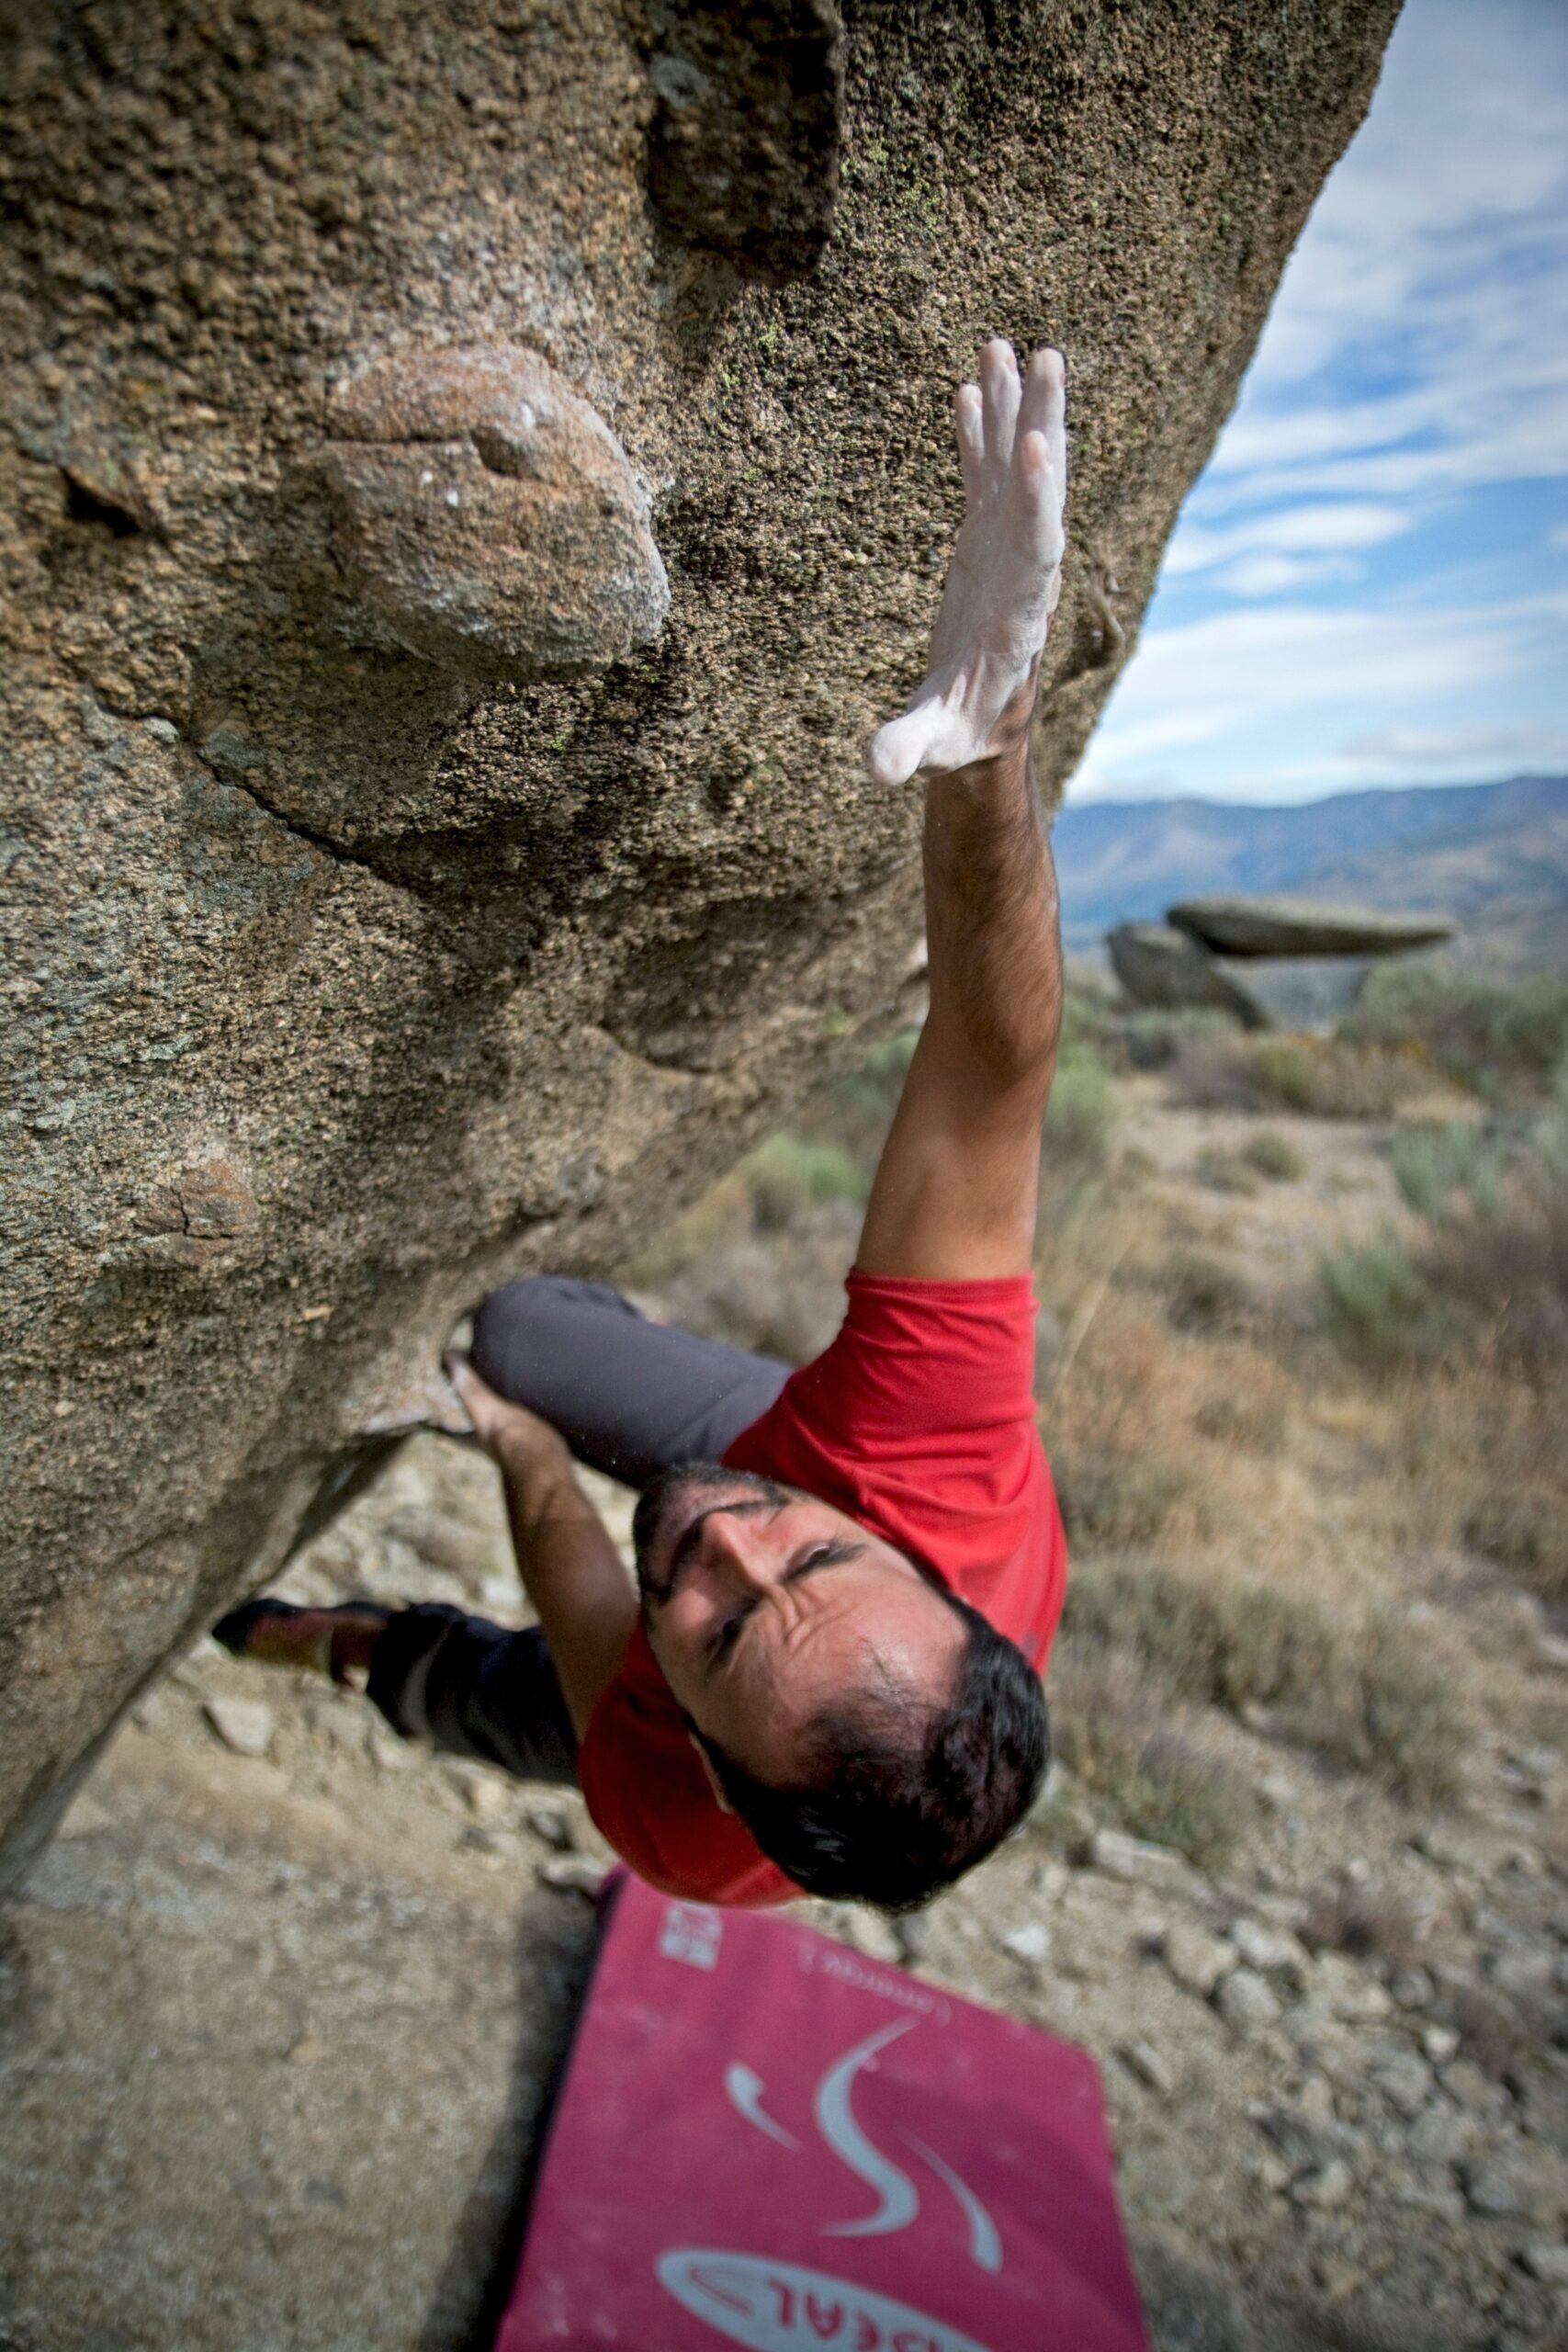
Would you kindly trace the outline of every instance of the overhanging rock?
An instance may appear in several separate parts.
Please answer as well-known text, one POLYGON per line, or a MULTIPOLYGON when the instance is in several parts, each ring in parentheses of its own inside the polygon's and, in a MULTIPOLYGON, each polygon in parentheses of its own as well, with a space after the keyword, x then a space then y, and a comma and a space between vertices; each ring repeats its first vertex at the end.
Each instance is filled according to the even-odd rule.
POLYGON ((1225 896, 1183 901, 1168 910, 1168 922, 1209 950, 1242 958, 1378 957, 1404 953, 1453 938, 1456 925, 1441 915, 1391 913, 1373 908, 1318 902, 1280 896, 1225 896))
POLYGON ((1228 1015, 1245 1028, 1260 1029, 1270 1026, 1269 1015, 1246 989, 1182 933, 1161 924, 1130 923, 1116 927, 1108 934, 1107 944, 1111 966, 1127 996, 1141 1008, 1175 1012, 1212 1012, 1228 1015))
POLYGON ((0 1660, 0 1815, 20 1857, 114 1718, 197 1626, 273 1569, 303 1517, 343 1493, 457 1313, 502 1273, 610 1265, 865 1042, 894 1001, 919 920, 919 795, 873 789, 860 745, 915 682, 960 502, 951 391, 987 333, 1066 345, 1076 389, 1072 571, 1043 670, 1038 769, 1057 795, 1130 647, 1172 520, 1231 405, 1286 254, 1371 91, 1394 0, 1331 0, 1283 13, 1248 0, 874 6, 670 7, 276 0, 262 10, 107 0, 92 10, 33 8, 4 45, 0 614, 7 688, 8 1175, 0 1236, 9 1363, 0 1660), (395 508, 426 430, 492 503, 457 614, 400 525, 322 493, 322 461, 389 452, 395 508), (608 466, 601 535, 580 467, 538 510, 462 352, 531 354, 608 466), (375 366, 403 405, 347 432, 333 387, 375 366), (514 496, 549 544, 525 582, 496 551, 514 496), (541 613, 580 627, 558 673, 530 631, 541 613), (470 378, 450 414, 433 389, 461 365, 470 378))

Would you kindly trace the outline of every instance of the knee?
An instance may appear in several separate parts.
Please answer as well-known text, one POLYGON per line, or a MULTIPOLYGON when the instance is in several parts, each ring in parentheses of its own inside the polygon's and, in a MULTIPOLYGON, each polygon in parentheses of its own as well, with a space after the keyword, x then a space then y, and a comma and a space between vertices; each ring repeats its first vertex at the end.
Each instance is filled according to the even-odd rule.
POLYGON ((553 1277, 535 1276, 512 1281, 488 1295, 474 1313, 470 1355, 481 1378, 499 1392, 505 1393, 508 1363, 513 1363, 539 1303, 537 1293, 548 1293, 553 1277))
POLYGON ((525 1402, 526 1367, 549 1360, 552 1343, 565 1340, 571 1329, 581 1329, 584 1311, 636 1315, 637 1310, 611 1286, 571 1276, 546 1273, 513 1280, 487 1295, 475 1313, 470 1353, 476 1368, 489 1385, 525 1402))

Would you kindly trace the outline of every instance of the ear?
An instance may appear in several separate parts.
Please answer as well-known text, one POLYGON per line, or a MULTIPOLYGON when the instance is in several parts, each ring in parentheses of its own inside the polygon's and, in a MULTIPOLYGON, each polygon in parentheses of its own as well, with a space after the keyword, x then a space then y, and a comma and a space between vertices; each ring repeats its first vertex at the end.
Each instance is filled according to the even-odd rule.
POLYGON ((728 1814, 733 1814, 734 1808, 725 1794, 710 1757, 694 1733, 688 1732, 687 1736, 702 1765, 715 1800, 720 1810, 728 1814))

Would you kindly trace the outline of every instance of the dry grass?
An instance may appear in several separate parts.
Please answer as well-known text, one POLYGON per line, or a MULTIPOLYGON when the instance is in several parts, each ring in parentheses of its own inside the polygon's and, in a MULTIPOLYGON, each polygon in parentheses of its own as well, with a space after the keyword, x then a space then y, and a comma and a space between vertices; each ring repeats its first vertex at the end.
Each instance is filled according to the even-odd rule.
POLYGON ((1547 1089, 1568 1052, 1568 984, 1555 976, 1540 976, 1518 982, 1498 981, 1426 961, 1374 969, 1339 1031, 1343 1041, 1378 1048, 1418 1051, 1450 1077, 1489 1099, 1532 1099, 1547 1089))
POLYGON ((1407 1629, 1384 1612, 1369 1610, 1357 1618, 1332 1617, 1314 1602, 1264 1585, 1211 1586, 1152 1565, 1123 1563, 1081 1566, 1070 1592, 1066 1622, 1081 1650, 1125 1653, 1186 1701, 1212 1702, 1241 1716, 1260 1707, 1271 1710, 1280 1731, 1346 1766, 1374 1772, 1400 1794, 1425 1804, 1453 1794, 1470 1737, 1448 1674, 1417 1647, 1407 1629))
POLYGON ((1267 1113, 1282 1112, 1339 1119, 1360 1120, 1393 1117, 1403 1104, 1432 1091, 1433 1071, 1429 1057, 1420 1048, 1363 1046, 1303 1035, 1283 1034, 1250 1037, 1233 1033, 1224 1036, 1206 1036, 1184 1043, 1174 1058, 1173 1081, 1179 1098, 1192 1106, 1267 1113))
POLYGON ((1221 1869, 1256 1818, 1256 1801, 1247 1781, 1233 1768, 1205 1752, 1168 1677, 1128 1653, 1084 1648, 1066 1638, 1053 1668, 1051 1691, 1053 1736, 1057 1753, 1075 1775, 1097 1812, 1138 1836, 1175 1848, 1207 1871, 1221 1869))

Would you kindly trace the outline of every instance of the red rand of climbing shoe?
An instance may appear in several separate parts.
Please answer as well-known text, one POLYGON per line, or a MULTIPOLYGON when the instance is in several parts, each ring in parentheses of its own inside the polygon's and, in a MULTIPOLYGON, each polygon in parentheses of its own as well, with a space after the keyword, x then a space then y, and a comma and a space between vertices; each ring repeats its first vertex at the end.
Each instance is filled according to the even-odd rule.
POLYGON ((607 1890, 608 1926, 548 2133, 518 2277, 495 2352, 618 2345, 629 2352, 1149 2352, 1119 2218, 1099 2071, 1083 2050, 918 1981, 779 1917, 672 1901, 624 1874, 607 1890))

